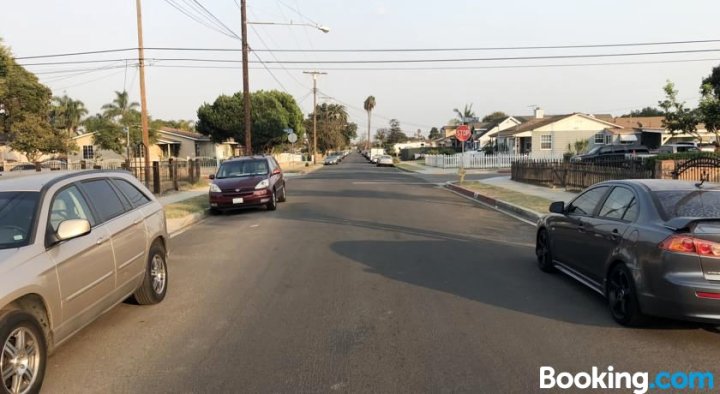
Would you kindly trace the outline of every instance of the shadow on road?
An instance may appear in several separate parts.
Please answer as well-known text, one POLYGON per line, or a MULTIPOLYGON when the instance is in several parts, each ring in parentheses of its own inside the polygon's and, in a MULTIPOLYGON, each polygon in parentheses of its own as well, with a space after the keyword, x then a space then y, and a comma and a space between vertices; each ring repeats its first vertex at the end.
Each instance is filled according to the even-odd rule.
MULTIPOLYGON (((366 266, 366 271, 402 282, 451 294, 497 307, 550 319, 583 325, 619 327, 609 316, 604 299, 591 290, 562 274, 548 274, 540 272, 535 266, 535 260, 527 249, 514 250, 505 245, 491 241, 466 242, 451 240, 438 241, 345 241, 332 244, 331 249, 340 255, 366 266)), ((659 320, 647 327, 651 329, 698 329, 699 324, 659 320)))

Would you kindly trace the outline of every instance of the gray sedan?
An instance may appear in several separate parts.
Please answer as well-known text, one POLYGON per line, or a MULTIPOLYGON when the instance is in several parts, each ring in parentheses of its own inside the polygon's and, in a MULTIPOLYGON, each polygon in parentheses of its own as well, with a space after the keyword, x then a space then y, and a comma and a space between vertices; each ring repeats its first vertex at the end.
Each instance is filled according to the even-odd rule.
POLYGON ((566 206, 563 202, 552 203, 550 213, 538 222, 536 252, 540 269, 547 272, 558 270, 570 276, 606 297, 612 317, 620 324, 631 326, 642 324, 649 315, 715 323, 720 321, 720 186, 710 184, 700 185, 692 182, 652 180, 625 180, 599 183, 587 189, 566 206))

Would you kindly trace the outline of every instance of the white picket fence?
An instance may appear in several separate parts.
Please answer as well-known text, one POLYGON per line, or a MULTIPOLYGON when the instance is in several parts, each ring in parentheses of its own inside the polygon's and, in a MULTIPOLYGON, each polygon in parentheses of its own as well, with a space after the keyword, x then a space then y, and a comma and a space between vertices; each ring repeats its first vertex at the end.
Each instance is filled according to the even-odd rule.
POLYGON ((534 160, 550 160, 548 161, 562 160, 562 155, 538 155, 516 154, 506 154, 488 155, 481 153, 465 153, 464 158, 462 154, 448 155, 425 155, 425 164, 428 166, 443 168, 460 168, 461 159, 464 168, 484 169, 495 168, 510 168, 513 161, 533 159, 534 160))

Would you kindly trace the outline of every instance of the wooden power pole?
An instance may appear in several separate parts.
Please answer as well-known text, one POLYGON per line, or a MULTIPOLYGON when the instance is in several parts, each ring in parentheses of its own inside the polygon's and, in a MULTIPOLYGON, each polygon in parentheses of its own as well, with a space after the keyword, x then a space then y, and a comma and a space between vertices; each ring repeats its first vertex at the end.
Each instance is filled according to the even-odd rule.
POLYGON ((137 23, 138 39, 139 66, 140 82, 141 106, 141 117, 142 137, 144 148, 144 165, 145 185, 149 187, 150 171, 149 142, 148 120, 144 65, 144 55, 141 6, 141 0, 136 0, 137 23))
POLYGON ((251 134, 252 132, 251 105, 251 101, 249 83, 249 77, 248 56, 249 50, 247 36, 247 25, 246 4, 246 0, 241 0, 241 27, 242 49, 243 90, 244 123, 245 139, 245 151, 247 156, 252 155, 252 148, 251 144, 252 140, 251 134))
POLYGON ((313 164, 317 164, 317 75, 326 75, 326 72, 312 71, 304 71, 303 73, 312 75, 313 79, 313 164))

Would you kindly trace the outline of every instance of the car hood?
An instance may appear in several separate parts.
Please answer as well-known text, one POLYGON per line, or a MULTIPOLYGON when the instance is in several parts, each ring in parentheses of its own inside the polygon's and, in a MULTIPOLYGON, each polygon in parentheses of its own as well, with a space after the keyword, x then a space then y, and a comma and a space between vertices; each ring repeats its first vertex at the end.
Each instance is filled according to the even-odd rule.
POLYGON ((216 179, 212 182, 217 185, 221 190, 232 189, 254 189, 257 184, 264 179, 267 179, 267 176, 262 175, 260 176, 242 177, 230 178, 216 179))

